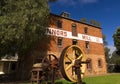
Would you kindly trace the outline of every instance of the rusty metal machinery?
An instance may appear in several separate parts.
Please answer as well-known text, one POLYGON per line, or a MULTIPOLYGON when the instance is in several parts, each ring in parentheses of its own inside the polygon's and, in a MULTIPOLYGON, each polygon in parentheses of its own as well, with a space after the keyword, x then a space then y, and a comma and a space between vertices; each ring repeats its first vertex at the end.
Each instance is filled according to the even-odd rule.
POLYGON ((51 84, 55 84, 55 74, 58 69, 59 65, 59 61, 57 57, 53 54, 50 54, 48 55, 47 56, 43 58, 42 63, 44 64, 48 64, 49 66, 47 68, 48 73, 47 76, 49 75, 51 76, 47 79, 53 78, 51 79, 51 81, 52 79, 51 84), (50 74, 51 74, 52 75, 50 75, 50 74))
POLYGON ((54 82, 55 78, 55 72, 57 71, 59 62, 57 57, 53 54, 49 54, 43 58, 41 63, 34 64, 33 66, 31 79, 31 83, 33 84, 34 80, 37 84, 42 84, 42 80, 45 80, 47 83, 48 79, 52 78, 51 81, 52 79, 52 84, 55 84, 55 80, 54 82), (52 77, 49 77, 50 76, 52 77))
POLYGON ((78 84, 82 84, 82 78, 84 74, 86 66, 86 62, 87 64, 86 59, 84 53, 81 48, 75 45, 71 45, 73 46, 69 46, 64 49, 61 54, 60 59, 59 61, 58 59, 54 54, 50 54, 46 56, 41 60, 43 61, 36 66, 39 66, 39 70, 38 68, 39 71, 40 69, 39 74, 43 76, 38 76, 41 78, 37 78, 37 83, 37 84, 39 83, 38 81, 44 80, 43 79, 47 81, 48 79, 52 80, 51 83, 51 84, 55 84, 55 74, 60 68, 60 71, 63 77, 67 80, 73 82, 77 82, 78 84), (53 79, 50 79, 51 78, 53 79))
POLYGON ((71 45, 73 46, 69 46, 65 48, 61 54, 60 59, 60 65, 61 63, 60 68, 61 72, 63 76, 66 80, 74 82, 78 82, 78 84, 82 84, 82 82, 81 78, 83 77, 85 71, 86 63, 85 65, 86 61, 84 60, 86 60, 85 56, 81 48, 75 45, 71 45))

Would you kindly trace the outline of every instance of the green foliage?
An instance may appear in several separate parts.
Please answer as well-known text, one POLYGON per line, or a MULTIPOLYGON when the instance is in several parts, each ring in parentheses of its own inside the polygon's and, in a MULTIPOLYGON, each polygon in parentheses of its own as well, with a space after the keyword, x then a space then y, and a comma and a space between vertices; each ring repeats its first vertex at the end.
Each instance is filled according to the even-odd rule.
POLYGON ((100 23, 95 20, 90 20, 90 24, 94 25, 95 26, 100 27, 101 26, 100 23))
POLYGON ((111 63, 116 64, 120 64, 120 56, 115 52, 117 51, 114 51, 111 58, 111 63))
POLYGON ((107 47, 104 48, 106 60, 107 63, 111 62, 110 61, 110 57, 109 59, 110 53, 109 55, 110 49, 107 47))
POLYGON ((45 36, 45 29, 47 26, 49 10, 48 5, 48 1, 46 0, 0 0, 1 5, 0 10, 0 44, 0 53, 1 55, 10 54, 12 53, 13 54, 16 52, 20 54, 24 54, 33 49, 37 41, 41 39, 45 36))
POLYGON ((87 19, 86 18, 82 18, 80 21, 84 23, 87 23, 87 19))
MULTIPOLYGON (((105 55, 107 64, 108 62, 109 64, 110 58, 109 60, 110 53, 109 55, 110 49, 108 47, 104 47, 105 55)), ((108 44, 106 40, 106 36, 104 35, 102 36, 104 45, 107 46, 108 44)))
POLYGON ((114 34, 113 36, 114 42, 115 47, 116 47, 119 52, 118 53, 119 55, 120 53, 119 54, 120 50, 120 27, 118 27, 118 28, 114 34))
POLYGON ((103 34, 102 39, 103 37, 103 42, 105 46, 109 44, 108 43, 106 40, 106 35, 103 34))

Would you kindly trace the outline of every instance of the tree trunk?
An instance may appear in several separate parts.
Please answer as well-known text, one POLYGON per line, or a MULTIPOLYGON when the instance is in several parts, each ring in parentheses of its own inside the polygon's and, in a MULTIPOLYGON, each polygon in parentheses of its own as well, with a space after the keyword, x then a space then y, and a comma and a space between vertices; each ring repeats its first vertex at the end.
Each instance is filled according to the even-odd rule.
POLYGON ((31 71, 33 63, 33 56, 32 55, 29 55, 25 56, 21 56, 21 57, 18 61, 18 65, 17 72, 16 76, 17 80, 29 80, 31 75, 31 71))

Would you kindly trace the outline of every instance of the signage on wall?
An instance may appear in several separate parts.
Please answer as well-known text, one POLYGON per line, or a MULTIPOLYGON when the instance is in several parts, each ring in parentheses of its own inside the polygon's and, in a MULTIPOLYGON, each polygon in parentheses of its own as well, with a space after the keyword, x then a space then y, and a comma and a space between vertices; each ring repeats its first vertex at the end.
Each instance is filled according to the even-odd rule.
POLYGON ((52 28, 47 28, 46 32, 47 34, 48 35, 60 37, 72 39, 75 39, 80 40, 93 42, 98 43, 103 43, 103 42, 102 38, 89 35, 83 34, 78 33, 78 36, 77 37, 73 36, 72 37, 72 32, 58 29, 52 28))

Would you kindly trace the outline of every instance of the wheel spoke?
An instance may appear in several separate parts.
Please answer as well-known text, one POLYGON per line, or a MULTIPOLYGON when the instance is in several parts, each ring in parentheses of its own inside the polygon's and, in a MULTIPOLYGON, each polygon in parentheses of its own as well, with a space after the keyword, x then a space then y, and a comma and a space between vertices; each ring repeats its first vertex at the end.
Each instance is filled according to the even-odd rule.
POLYGON ((76 77, 75 71, 72 71, 72 78, 75 79, 76 77))
POLYGON ((65 70, 67 71, 74 65, 72 64, 71 64, 67 66, 65 70))
POLYGON ((73 62, 65 62, 65 64, 71 64, 73 62))
POLYGON ((72 61, 73 60, 70 56, 69 57, 67 53, 66 56, 72 63, 72 61))
POLYGON ((75 49, 73 49, 73 59, 77 58, 76 57, 75 53, 75 49))
POLYGON ((80 59, 84 56, 83 55, 82 53, 77 59, 79 60, 80 59))

